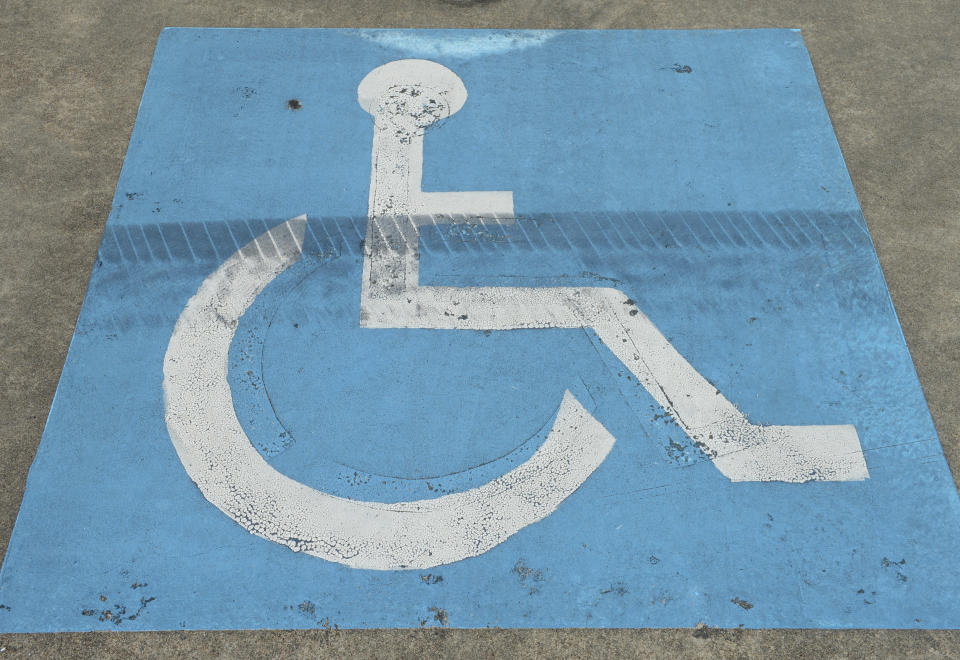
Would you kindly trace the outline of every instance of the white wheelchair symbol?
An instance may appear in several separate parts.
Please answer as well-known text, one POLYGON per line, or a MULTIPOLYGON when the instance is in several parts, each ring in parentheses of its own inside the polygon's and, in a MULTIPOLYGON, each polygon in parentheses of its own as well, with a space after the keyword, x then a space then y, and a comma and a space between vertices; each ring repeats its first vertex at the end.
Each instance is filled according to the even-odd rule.
MULTIPOLYGON (((849 481, 869 478, 856 429, 852 426, 765 426, 753 424, 689 364, 623 291, 601 287, 442 287, 418 285, 419 227, 456 214, 509 219, 514 215, 511 192, 421 192, 423 133, 428 126, 459 111, 468 97, 461 79, 444 66, 425 60, 398 60, 374 69, 358 86, 359 104, 374 116, 372 167, 360 313, 361 327, 504 331, 523 328, 590 328, 730 481, 849 481)), ((432 499, 389 503, 344 499, 304 485, 274 470, 253 447, 237 418, 228 381, 228 352, 241 316, 270 282, 300 258, 307 216, 300 216, 271 229, 234 254, 207 278, 186 305, 171 336, 164 362, 165 421, 180 460, 206 499, 251 533, 302 552, 351 567, 383 570, 428 568, 482 554, 553 511, 593 473, 610 451, 616 439, 567 391, 545 442, 526 462, 482 486, 432 499)))

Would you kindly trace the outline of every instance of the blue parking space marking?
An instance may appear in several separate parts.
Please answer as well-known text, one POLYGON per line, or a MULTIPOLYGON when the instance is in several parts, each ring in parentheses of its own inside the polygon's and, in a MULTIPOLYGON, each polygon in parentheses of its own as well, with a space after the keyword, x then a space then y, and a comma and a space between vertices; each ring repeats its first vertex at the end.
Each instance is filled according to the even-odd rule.
POLYGON ((800 35, 795 30, 681 31, 167 30, 161 36, 94 271, 0 576, 0 630, 558 626, 955 627, 958 585, 950 553, 958 544, 958 499, 800 35))

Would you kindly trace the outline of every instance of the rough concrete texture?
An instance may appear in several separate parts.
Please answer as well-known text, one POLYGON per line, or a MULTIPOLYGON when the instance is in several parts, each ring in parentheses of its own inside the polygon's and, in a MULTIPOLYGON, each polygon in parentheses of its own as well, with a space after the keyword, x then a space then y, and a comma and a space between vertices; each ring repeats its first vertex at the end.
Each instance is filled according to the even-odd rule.
MULTIPOLYGON (((0 216, 5 238, 0 244, 0 430, 0 553, 5 551, 87 284, 159 31, 165 26, 602 28, 700 28, 801 27, 902 324, 953 473, 960 476, 960 270, 956 254, 960 253, 960 77, 960 3, 955 0, 831 0, 707 0, 505 0, 484 2, 431 0, 279 0, 267 4, 253 1, 5 0, 0 6, 0 216)), ((377 631, 314 631, 123 633, 0 636, 1 657, 47 657, 376 656, 629 656, 960 657, 960 633, 949 632, 883 631, 721 631, 695 630, 377 631)))

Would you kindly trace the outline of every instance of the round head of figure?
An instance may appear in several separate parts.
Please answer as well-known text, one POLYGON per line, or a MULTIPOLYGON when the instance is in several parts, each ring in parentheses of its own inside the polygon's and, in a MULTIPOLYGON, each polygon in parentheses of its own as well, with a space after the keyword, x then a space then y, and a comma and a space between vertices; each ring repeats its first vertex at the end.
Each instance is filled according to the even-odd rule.
POLYGON ((378 123, 391 125, 404 134, 420 134, 430 125, 457 112, 463 105, 468 94, 460 78, 448 68, 428 60, 406 59, 390 62, 375 69, 365 76, 358 87, 358 101, 364 109, 375 117, 378 123))

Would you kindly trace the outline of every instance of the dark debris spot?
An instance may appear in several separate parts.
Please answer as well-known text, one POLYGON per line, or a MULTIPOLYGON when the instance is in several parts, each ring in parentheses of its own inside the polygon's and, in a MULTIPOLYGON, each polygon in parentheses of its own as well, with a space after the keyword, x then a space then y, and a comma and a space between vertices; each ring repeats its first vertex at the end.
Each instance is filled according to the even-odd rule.
POLYGON ((427 584, 435 584, 439 583, 443 581, 443 575, 423 574, 420 577, 421 581, 427 584))
POLYGON ((745 610, 753 609, 754 605, 738 597, 734 597, 730 602, 737 605, 745 610))
MULTIPOLYGON (((619 284, 623 282, 616 278, 605 276, 595 272, 589 271, 582 271, 580 274, 581 277, 589 277, 595 279, 599 281, 607 281, 619 284)), ((625 304, 631 304, 633 301, 628 300, 625 304)))
MULTIPOLYGON (((81 609, 81 615, 86 616, 98 616, 99 622, 108 622, 118 626, 125 621, 131 621, 137 619, 147 606, 155 597, 145 597, 139 599, 139 606, 136 611, 131 614, 127 615, 128 609, 123 603, 114 603, 112 608, 104 609, 81 609)), ((100 597, 101 602, 106 602, 106 596, 101 594, 100 597)), ((146 586, 138 583, 133 583, 139 586, 146 586)))
POLYGON ((526 565, 522 557, 516 563, 511 572, 518 574, 521 585, 529 588, 529 593, 534 594, 539 590, 538 583, 544 582, 545 578, 543 571, 539 569, 534 569, 526 565))
POLYGON ((694 630, 693 635, 695 638, 704 639, 708 639, 715 633, 715 629, 714 629, 702 622, 698 622, 694 630))
POLYGON ((449 623, 449 619, 447 611, 441 608, 437 607, 429 607, 428 610, 434 613, 434 620, 438 622, 443 626, 447 626, 449 623))
POLYGON ((335 631, 339 631, 339 626, 335 623, 331 624, 330 617, 325 617, 327 618, 317 621, 317 625, 322 629, 328 633, 335 631))
POLYGON ((610 588, 601 590, 600 593, 604 595, 613 593, 621 597, 625 595, 630 592, 620 583, 610 586, 610 588))
POLYGON ((292 98, 287 101, 287 108, 294 111, 302 109, 303 107, 302 103, 296 98, 292 98))

